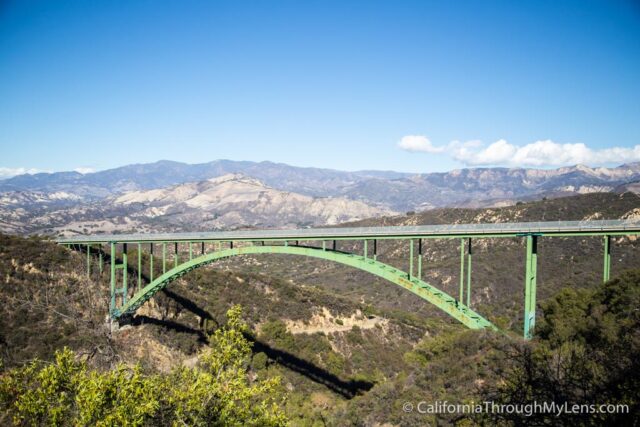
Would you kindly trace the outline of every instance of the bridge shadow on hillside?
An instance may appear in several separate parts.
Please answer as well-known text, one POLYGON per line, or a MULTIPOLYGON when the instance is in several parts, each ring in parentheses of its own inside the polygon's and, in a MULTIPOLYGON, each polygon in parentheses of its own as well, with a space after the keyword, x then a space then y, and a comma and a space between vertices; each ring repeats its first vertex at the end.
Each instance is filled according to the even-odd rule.
POLYGON ((346 398, 350 399, 371 389, 374 384, 367 381, 350 379, 346 381, 312 363, 285 351, 274 348, 265 343, 257 340, 247 334, 245 337, 253 342, 253 346, 252 350, 254 354, 261 352, 265 353, 269 359, 285 367, 306 377, 315 382, 323 385, 336 393, 341 395, 346 398))
POLYGON ((145 315, 140 315, 136 314, 129 322, 132 326, 140 326, 146 324, 156 325, 175 332, 191 334, 197 337, 198 344, 206 344, 208 341, 208 337, 202 330, 194 328, 184 324, 170 320, 163 320, 145 315))
MULTIPOLYGON (((318 366, 286 351, 275 348, 247 333, 244 337, 251 342, 253 354, 263 352, 270 360, 307 378, 316 383, 321 384, 337 394, 349 399, 370 390, 374 384, 367 381, 350 379, 346 381, 318 366)), ((187 333, 196 336, 199 343, 204 344, 208 343, 208 336, 204 331, 175 321, 158 319, 143 315, 135 315, 132 320, 131 325, 153 324, 181 333, 187 333)), ((192 301, 166 289, 164 294, 201 318, 214 319, 211 315, 192 301)))
POLYGON ((199 306, 189 299, 182 296, 166 288, 165 288, 160 291, 164 296, 172 300, 188 311, 189 311, 199 317, 200 321, 199 327, 203 327, 205 323, 213 322, 218 326, 211 314, 199 306))
MULTIPOLYGON (((268 359, 309 379, 348 399, 350 399, 371 389, 375 383, 351 379, 346 381, 318 366, 283 350, 278 349, 258 340, 250 334, 244 335, 252 344, 252 350, 253 354, 261 352, 265 353, 268 359)), ((204 330, 206 323, 211 322, 218 326, 213 316, 208 312, 189 299, 166 288, 161 291, 164 296, 172 300, 184 309, 199 317, 200 321, 199 328, 195 328, 182 323, 166 319, 159 319, 144 315, 134 315, 130 320, 131 324, 135 326, 146 324, 156 325, 176 332, 194 335, 200 344, 207 344, 208 336, 204 330)), ((111 255, 102 249, 90 248, 92 254, 102 254, 105 265, 111 261, 111 255)), ((130 263, 127 267, 127 273, 131 276, 137 276, 138 270, 130 263)), ((141 272, 141 278, 144 284, 150 283, 150 279, 145 272, 141 272)), ((116 257, 117 262, 122 262, 122 258, 116 257)), ((73 249, 81 252, 81 246, 73 249)))

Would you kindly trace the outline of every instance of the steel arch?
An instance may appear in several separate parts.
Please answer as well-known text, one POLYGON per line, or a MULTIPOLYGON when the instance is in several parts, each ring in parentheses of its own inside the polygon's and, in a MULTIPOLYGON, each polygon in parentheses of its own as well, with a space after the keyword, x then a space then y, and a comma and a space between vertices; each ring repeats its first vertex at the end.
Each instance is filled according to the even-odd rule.
POLYGON ((111 317, 117 319, 122 316, 132 314, 143 304, 159 291, 175 280, 192 270, 212 263, 218 260, 234 256, 250 254, 286 254, 312 257, 336 262, 356 268, 383 278, 414 293, 437 307, 469 328, 474 329, 488 328, 498 330, 493 324, 471 309, 444 292, 415 277, 411 277, 405 272, 388 265, 367 257, 337 251, 325 250, 319 248, 295 246, 245 246, 229 249, 221 250, 203 255, 181 264, 158 277, 138 292, 120 308, 112 310, 111 317))

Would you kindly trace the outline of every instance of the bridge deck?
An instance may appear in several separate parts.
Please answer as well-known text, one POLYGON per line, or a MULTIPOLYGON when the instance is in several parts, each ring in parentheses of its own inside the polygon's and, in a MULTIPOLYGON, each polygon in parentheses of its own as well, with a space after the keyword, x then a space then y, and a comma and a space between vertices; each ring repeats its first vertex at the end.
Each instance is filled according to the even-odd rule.
POLYGON ((499 223, 430 225, 414 226, 363 227, 350 227, 291 229, 274 229, 208 232, 92 235, 77 236, 55 239, 59 243, 95 243, 118 242, 122 243, 135 242, 226 241, 299 240, 370 239, 417 238, 489 237, 510 237, 531 234, 545 235, 550 236, 640 234, 640 219, 635 219, 622 220, 563 221, 543 222, 499 223))

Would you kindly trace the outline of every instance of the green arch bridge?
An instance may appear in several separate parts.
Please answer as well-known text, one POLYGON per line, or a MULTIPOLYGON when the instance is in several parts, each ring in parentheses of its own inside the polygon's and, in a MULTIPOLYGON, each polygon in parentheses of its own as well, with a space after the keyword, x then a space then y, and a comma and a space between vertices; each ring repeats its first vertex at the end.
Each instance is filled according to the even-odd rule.
POLYGON ((521 237, 525 241, 524 262, 525 275, 524 292, 524 338, 531 338, 535 322, 537 262, 537 243, 539 238, 556 237, 603 236, 603 281, 609 280, 611 260, 611 236, 640 235, 640 220, 612 220, 608 221, 576 221, 520 223, 465 224, 421 226, 292 229, 192 233, 97 235, 60 238, 57 243, 87 252, 87 274, 91 272, 92 258, 97 258, 98 270, 103 271, 103 254, 110 253, 110 315, 114 320, 132 314, 156 293, 189 271, 228 257, 249 254, 288 254, 318 258, 343 264, 371 273, 412 292, 472 329, 495 328, 493 324, 471 308, 472 240, 484 238, 506 238, 521 237), (460 257, 459 294, 456 298, 422 280, 423 242, 429 239, 460 239, 460 257), (409 248, 408 272, 378 261, 378 240, 404 240, 409 248), (129 289, 127 281, 129 265, 128 254, 130 244, 137 246, 137 286, 129 289), (337 250, 340 241, 362 241, 363 253, 351 253, 337 250), (147 283, 142 282, 142 252, 147 251, 150 275, 147 283), (154 278, 153 261, 162 265, 162 274, 154 278))

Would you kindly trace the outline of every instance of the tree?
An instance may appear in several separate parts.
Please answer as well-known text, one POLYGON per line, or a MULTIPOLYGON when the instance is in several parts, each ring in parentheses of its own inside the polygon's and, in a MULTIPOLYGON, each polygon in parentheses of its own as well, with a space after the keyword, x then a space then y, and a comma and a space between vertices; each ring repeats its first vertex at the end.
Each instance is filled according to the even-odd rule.
MULTIPOLYGON (((510 353, 511 363, 494 398, 501 403, 522 405, 534 402, 554 402, 558 404, 628 404, 629 413, 595 414, 584 413, 570 416, 556 417, 552 414, 535 414, 527 419, 527 424, 540 425, 628 425, 636 423, 640 416, 640 309, 640 271, 629 271, 591 291, 564 290, 542 306, 543 318, 536 330, 536 339, 529 343, 520 343, 513 346, 510 353)), ((521 416, 514 414, 501 414, 496 417, 500 420, 522 422, 521 416)))
POLYGON ((210 347, 202 354, 199 366, 192 368, 178 367, 169 374, 143 374, 139 366, 129 367, 123 364, 110 371, 103 372, 89 369, 85 362, 77 360, 73 352, 67 348, 57 352, 53 364, 37 360, 24 366, 3 372, 0 378, 0 406, 4 415, 0 415, 0 423, 5 424, 11 421, 17 425, 51 425, 55 426, 80 425, 112 426, 179 425, 206 426, 284 426, 287 421, 279 404, 276 389, 280 378, 250 382, 246 373, 252 346, 244 337, 247 327, 243 321, 241 307, 235 306, 227 312, 228 322, 210 337, 210 347))

